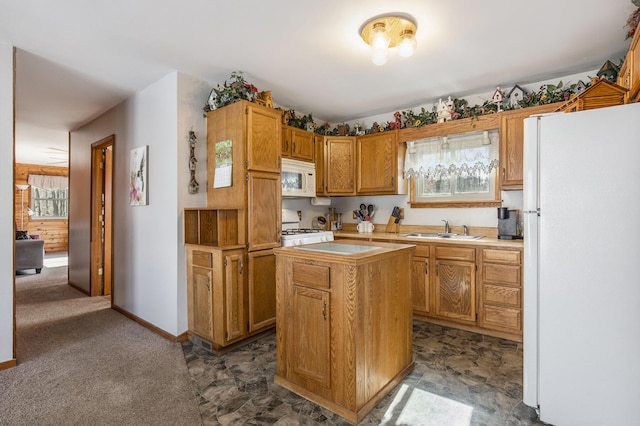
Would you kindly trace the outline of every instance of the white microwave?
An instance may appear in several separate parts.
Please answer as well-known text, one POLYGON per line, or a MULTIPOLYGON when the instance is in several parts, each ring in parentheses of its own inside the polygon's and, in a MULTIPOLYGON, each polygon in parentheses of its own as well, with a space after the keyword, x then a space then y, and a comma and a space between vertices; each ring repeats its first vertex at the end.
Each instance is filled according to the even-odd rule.
POLYGON ((282 197, 316 197, 316 191, 315 164, 313 163, 283 158, 282 163, 281 177, 282 197))

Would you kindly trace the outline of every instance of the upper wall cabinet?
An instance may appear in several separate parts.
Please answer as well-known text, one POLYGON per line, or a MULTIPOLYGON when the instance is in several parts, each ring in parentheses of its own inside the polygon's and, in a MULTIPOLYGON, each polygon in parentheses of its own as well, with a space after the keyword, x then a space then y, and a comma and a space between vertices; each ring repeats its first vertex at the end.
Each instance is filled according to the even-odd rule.
POLYGON ((399 156, 398 135, 397 131, 388 131, 379 133, 356 137, 356 171, 357 191, 358 195, 370 195, 399 194, 406 193, 406 185, 403 175, 404 153, 404 145, 399 156))
POLYGON ((315 143, 314 151, 315 153, 316 177, 316 196, 326 196, 325 173, 325 166, 326 162, 325 155, 325 150, 324 135, 314 135, 315 143))
POLYGON ((355 137, 343 136, 329 136, 324 138, 324 157, 325 161, 324 168, 325 190, 325 195, 336 195, 347 196, 356 195, 355 180, 355 137))
POLYGON ((288 158, 304 161, 313 162, 314 160, 314 146, 315 134, 311 132, 289 126, 282 126, 282 156, 288 158))
POLYGON ((500 147, 500 182, 502 190, 521 190, 523 187, 523 153, 524 131, 524 119, 534 114, 539 114, 554 111, 562 103, 554 103, 545 105, 514 110, 500 113, 500 125, 499 129, 500 147))

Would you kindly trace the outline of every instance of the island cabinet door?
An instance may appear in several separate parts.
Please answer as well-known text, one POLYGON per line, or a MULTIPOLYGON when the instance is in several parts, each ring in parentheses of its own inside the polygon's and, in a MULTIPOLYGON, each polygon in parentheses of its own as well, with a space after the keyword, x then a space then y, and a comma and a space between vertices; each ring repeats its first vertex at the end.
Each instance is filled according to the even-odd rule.
POLYGON ((293 285, 293 292, 292 309, 290 350, 292 373, 292 381, 305 385, 310 381, 325 388, 331 388, 330 329, 331 315, 330 292, 297 285, 293 285))
POLYGON ((436 274, 434 290, 435 296, 435 315, 445 318, 472 323, 476 323, 475 266, 475 262, 469 262, 450 260, 437 260, 436 265, 436 274))

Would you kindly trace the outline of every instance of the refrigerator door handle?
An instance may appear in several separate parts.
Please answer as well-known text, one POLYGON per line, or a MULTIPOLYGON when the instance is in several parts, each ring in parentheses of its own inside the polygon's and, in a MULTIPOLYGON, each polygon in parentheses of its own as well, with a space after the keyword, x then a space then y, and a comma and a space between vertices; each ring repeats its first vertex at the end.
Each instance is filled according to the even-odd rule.
POLYGON ((532 214, 537 214, 535 215, 540 216, 540 208, 539 208, 535 210, 524 210, 523 213, 532 214))

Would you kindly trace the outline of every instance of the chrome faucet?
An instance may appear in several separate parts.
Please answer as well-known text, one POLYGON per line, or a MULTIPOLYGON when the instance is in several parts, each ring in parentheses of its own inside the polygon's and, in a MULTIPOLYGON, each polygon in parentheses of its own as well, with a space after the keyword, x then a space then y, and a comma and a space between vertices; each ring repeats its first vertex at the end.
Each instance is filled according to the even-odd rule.
POLYGON ((449 222, 447 220, 443 220, 441 221, 445 222, 445 233, 448 234, 450 233, 450 229, 449 222))
POLYGON ((463 233, 466 237, 468 234, 468 229, 467 225, 463 225, 463 233))

